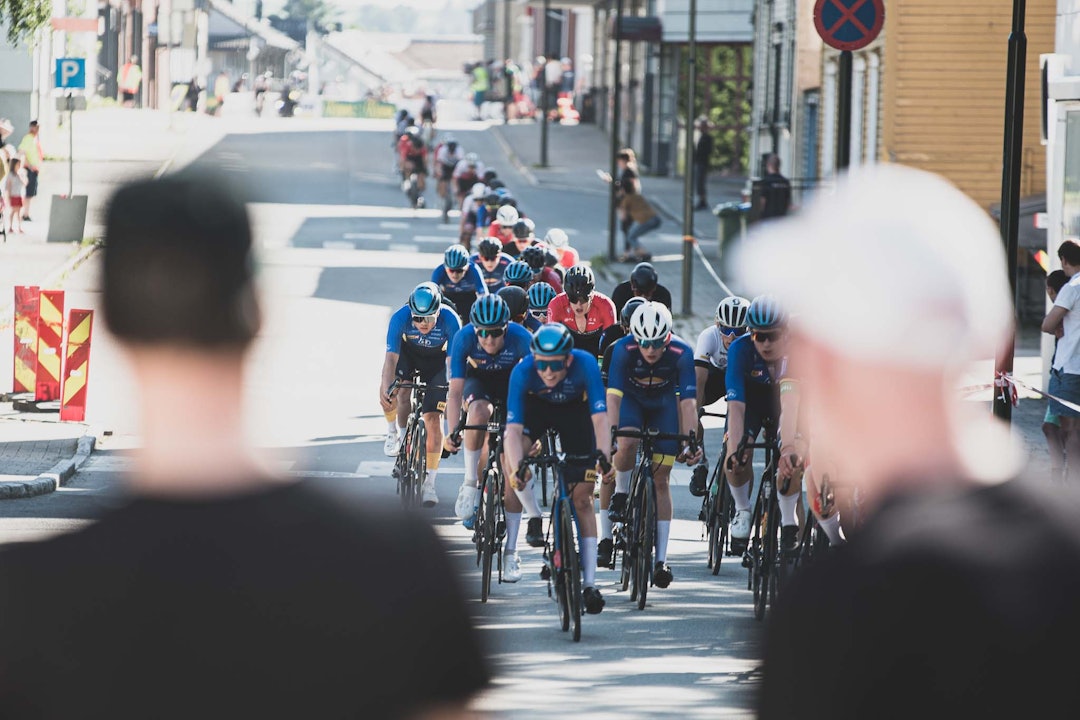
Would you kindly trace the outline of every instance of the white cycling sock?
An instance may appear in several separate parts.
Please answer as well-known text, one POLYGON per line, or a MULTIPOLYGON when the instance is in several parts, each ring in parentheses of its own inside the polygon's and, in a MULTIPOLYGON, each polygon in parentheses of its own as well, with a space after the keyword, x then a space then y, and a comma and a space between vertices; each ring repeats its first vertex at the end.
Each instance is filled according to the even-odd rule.
POLYGON ((504 548, 505 553, 514 554, 516 550, 522 517, 522 513, 513 513, 508 511, 505 513, 506 519, 506 538, 504 548))
POLYGON ((797 513, 797 506, 800 500, 800 494, 790 495, 779 494, 778 497, 782 526, 794 526, 798 524, 797 513))
POLYGON ((615 483, 616 487, 615 492, 624 494, 629 492, 630 478, 633 470, 621 471, 616 471, 615 483))
POLYGON ((601 538, 606 539, 612 539, 613 535, 612 529, 613 524, 606 510, 602 510, 599 514, 600 518, 600 528, 601 538))
POLYGON ((399 440, 404 438, 406 430, 406 427, 402 425, 396 425, 399 440))
POLYGON ((731 492, 736 511, 750 510, 750 484, 749 482, 739 487, 734 487, 729 481, 729 488, 731 492))
POLYGON ((846 542, 846 538, 844 535, 840 522, 839 511, 830 516, 830 517, 818 520, 818 523, 827 536, 832 546, 837 546, 846 542))
POLYGON ((671 521, 657 520, 656 551, 656 562, 666 562, 667 548, 670 535, 671 521))
POLYGON ((530 519, 534 518, 541 517, 541 513, 533 489, 534 482, 531 479, 524 490, 513 489, 519 499, 525 511, 530 519))
POLYGON ((438 471, 437 469, 427 469, 425 478, 424 485, 429 487, 434 488, 437 475, 438 471))
POLYGON ((597 547, 598 542, 596 537, 580 537, 581 551, 581 559, 583 575, 583 587, 595 586, 595 576, 598 552, 597 547))
POLYGON ((388 433, 395 432, 399 432, 397 424, 395 420, 388 422, 388 433))
POLYGON ((482 450, 480 449, 474 450, 464 449, 464 476, 463 485, 476 487, 478 478, 478 463, 482 450))

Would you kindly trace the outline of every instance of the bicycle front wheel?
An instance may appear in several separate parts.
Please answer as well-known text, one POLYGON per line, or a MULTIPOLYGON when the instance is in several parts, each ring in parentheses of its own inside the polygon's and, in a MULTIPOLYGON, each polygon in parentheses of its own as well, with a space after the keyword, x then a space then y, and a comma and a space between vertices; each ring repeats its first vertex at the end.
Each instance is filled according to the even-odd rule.
POLYGON ((723 558, 727 551, 729 530, 734 508, 729 486, 725 480, 721 479, 721 485, 713 501, 713 505, 710 520, 710 552, 713 556, 712 575, 718 575, 723 558))
POLYGON ((581 623, 583 612, 583 603, 581 569, 574 536, 574 529, 570 509, 569 502, 562 502, 560 510, 560 527, 563 565, 565 574, 564 589, 565 587, 567 612, 571 623, 573 640, 579 642, 581 635, 581 623))
POLYGON ((755 618, 760 621, 764 619, 767 606, 775 593, 776 571, 776 566, 778 551, 779 513, 777 503, 774 497, 769 497, 764 533, 761 538, 761 549, 757 565, 758 580, 755 581, 755 618))
POLYGON ((495 505, 497 489, 494 479, 489 475, 485 480, 482 492, 481 506, 482 517, 477 517, 477 523, 481 526, 480 543, 480 549, 482 556, 482 575, 481 601, 486 602, 490 592, 493 559, 495 551, 495 505))
POLYGON ((642 485, 640 518, 641 520, 637 561, 637 608, 644 611, 649 584, 651 583, 652 571, 653 546, 655 538, 656 516, 655 491, 652 480, 651 469, 646 469, 642 478, 642 485))
POLYGON ((412 470, 410 474, 411 486, 409 496, 409 507, 419 507, 422 485, 426 475, 426 447, 427 433, 425 424, 421 418, 415 425, 415 433, 412 450, 413 454, 412 470))
POLYGON ((552 530, 555 546, 553 553, 553 561, 555 572, 555 584, 556 598, 559 606, 561 630, 565 632, 569 630, 571 620, 567 588, 566 558, 567 550, 565 543, 561 508, 568 502, 564 500, 556 500, 556 507, 552 514, 552 522, 554 526, 552 530))

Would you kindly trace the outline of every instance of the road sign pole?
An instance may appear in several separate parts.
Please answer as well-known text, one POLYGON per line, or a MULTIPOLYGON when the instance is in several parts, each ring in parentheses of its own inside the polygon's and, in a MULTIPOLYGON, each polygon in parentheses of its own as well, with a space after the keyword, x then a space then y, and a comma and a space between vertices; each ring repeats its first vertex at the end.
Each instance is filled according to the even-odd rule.
MULTIPOLYGON (((1004 138, 1000 230, 1005 248, 1009 280, 1012 297, 1016 298, 1019 219, 1019 203, 1023 133, 1026 51, 1025 16, 1026 0, 1013 0, 1013 19, 1008 44, 1006 99, 1004 122, 1004 138)), ((995 365, 995 380, 1003 384, 995 389, 993 412, 995 416, 1010 423, 1012 414, 1011 389, 999 379, 1013 372, 1015 340, 1011 337, 1008 345, 999 352, 995 365)))
POLYGON ((544 0, 543 8, 544 16, 543 27, 544 39, 543 43, 545 64, 539 71, 540 78, 541 100, 542 111, 541 130, 540 167, 548 168, 548 126, 549 96, 546 69, 547 63, 551 61, 549 42, 549 28, 550 0, 544 0))
POLYGON ((850 145, 852 101, 852 69, 853 61, 852 52, 846 50, 841 52, 838 70, 837 113, 838 128, 837 133, 836 163, 837 173, 843 173, 848 169, 850 162, 850 145))
POLYGON ((609 231, 608 254, 609 261, 614 262, 616 258, 616 207, 617 189, 616 182, 618 175, 617 157, 619 145, 621 92, 620 88, 621 62, 621 42, 619 38, 619 24, 623 15, 624 0, 617 0, 616 9, 616 14, 612 28, 615 38, 615 47, 613 67, 613 98, 610 127, 611 138, 609 216, 609 231))
POLYGON ((691 315, 691 298, 693 259, 694 227, 693 193, 694 171, 694 131, 696 91, 696 65, 697 61, 696 42, 696 0, 690 0, 689 17, 686 112, 686 117, 683 224, 682 291, 682 315, 691 315))
POLYGON ((73 198, 73 138, 74 132, 73 127, 74 101, 71 91, 67 96, 68 100, 69 120, 68 130, 69 136, 69 190, 68 197, 73 198))

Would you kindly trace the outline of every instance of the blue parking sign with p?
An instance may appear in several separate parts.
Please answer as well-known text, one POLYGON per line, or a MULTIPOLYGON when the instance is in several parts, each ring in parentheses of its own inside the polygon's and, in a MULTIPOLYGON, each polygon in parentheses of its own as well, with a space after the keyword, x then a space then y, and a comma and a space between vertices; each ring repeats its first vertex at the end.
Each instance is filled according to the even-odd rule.
POLYGON ((84 89, 86 85, 85 72, 85 59, 81 58, 61 58, 56 60, 56 88, 84 89))

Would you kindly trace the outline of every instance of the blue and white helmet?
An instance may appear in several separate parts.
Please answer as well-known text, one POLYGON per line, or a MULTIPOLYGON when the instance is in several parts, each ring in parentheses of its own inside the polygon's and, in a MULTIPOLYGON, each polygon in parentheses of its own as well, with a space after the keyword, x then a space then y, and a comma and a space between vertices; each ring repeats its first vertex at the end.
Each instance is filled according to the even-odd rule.
POLYGON ((440 312, 442 298, 440 290, 433 282, 427 281, 416 286, 410 295, 408 305, 413 315, 423 317, 435 316, 440 312))
POLYGON ((459 269, 466 268, 469 263, 469 253, 463 245, 459 244, 453 244, 447 248, 444 254, 443 264, 449 269, 459 269))
POLYGON ((573 348, 573 338, 568 328, 563 323, 546 323, 535 331, 530 346, 532 353, 546 355, 568 355, 573 348))
POLYGON ((508 264, 504 272, 504 282, 511 285, 516 285, 523 288, 527 287, 532 282, 533 276, 531 267, 525 261, 517 260, 508 264))
POLYGON ((782 326, 786 323, 787 317, 786 313, 778 300, 770 295, 761 295, 754 298, 751 303, 746 318, 746 324, 752 330, 767 330, 782 326))
POLYGON ((547 282, 540 281, 535 283, 529 287, 527 292, 529 301, 530 310, 537 310, 546 309, 552 300, 556 297, 556 293, 553 287, 547 282))
POLYGON ((476 328, 488 328, 505 327, 510 319, 510 310, 504 299, 496 294, 487 294, 476 300, 473 304, 470 311, 470 321, 476 328))

